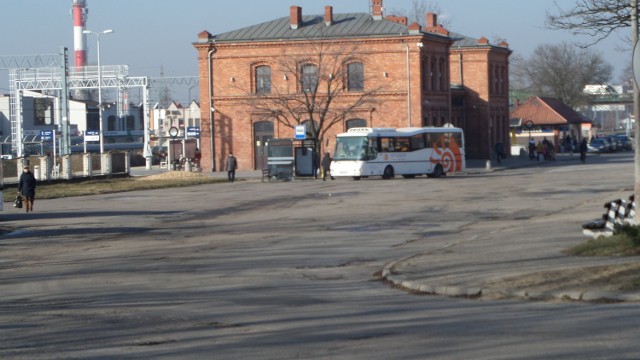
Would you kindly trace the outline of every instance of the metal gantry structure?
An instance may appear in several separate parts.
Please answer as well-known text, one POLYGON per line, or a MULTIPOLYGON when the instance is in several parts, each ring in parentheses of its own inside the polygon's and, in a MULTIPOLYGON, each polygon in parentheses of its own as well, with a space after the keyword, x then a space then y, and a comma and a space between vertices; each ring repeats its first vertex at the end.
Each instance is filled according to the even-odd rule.
POLYGON ((10 100, 12 148, 20 158, 24 155, 24 142, 22 100, 23 92, 28 90, 37 91, 57 91, 61 102, 58 126, 61 130, 60 155, 70 154, 69 118, 66 94, 72 90, 95 89, 99 87, 117 89, 120 93, 132 88, 142 88, 142 104, 144 108, 144 156, 147 160, 147 167, 151 166, 150 127, 150 100, 159 101, 158 89, 165 86, 183 86, 199 84, 199 80, 196 76, 151 78, 129 76, 129 70, 127 65, 113 65, 101 66, 99 75, 98 66, 86 66, 79 68, 69 67, 67 48, 61 48, 59 54, 16 56, 0 56, 0 69, 10 70, 10 100), (150 89, 155 90, 150 97, 150 89))
MULTIPOLYGON (((67 48, 61 49, 60 60, 54 67, 19 68, 10 70, 10 85, 11 97, 10 101, 12 146, 18 157, 22 157, 24 152, 23 133, 22 95, 24 90, 43 91, 58 91, 62 96, 58 97, 62 103, 69 101, 65 96, 70 90, 93 89, 100 85, 104 88, 115 88, 119 90, 136 87, 141 87, 145 89, 143 93, 143 102, 145 106, 144 120, 145 130, 144 128, 145 157, 150 157, 149 130, 148 93, 148 82, 146 77, 130 77, 128 73, 128 66, 124 65, 106 66, 101 67, 102 76, 100 80, 97 66, 85 66, 81 68, 70 68, 68 64, 67 48)), ((69 117, 68 110, 62 110, 59 119, 59 126, 61 130, 60 155, 70 154, 69 117)), ((67 104, 61 104, 61 109, 68 109, 67 104)))

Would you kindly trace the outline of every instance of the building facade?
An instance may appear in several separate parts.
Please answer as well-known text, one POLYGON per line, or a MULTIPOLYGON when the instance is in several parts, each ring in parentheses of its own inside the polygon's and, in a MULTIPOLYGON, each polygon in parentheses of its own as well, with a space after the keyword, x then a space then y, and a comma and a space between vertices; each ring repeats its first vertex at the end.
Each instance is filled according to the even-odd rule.
POLYGON ((230 152, 238 158, 240 170, 260 169, 263 165, 266 140, 273 138, 293 138, 295 125, 305 125, 308 136, 322 141, 316 144, 319 150, 332 152, 335 135, 353 127, 409 127, 454 125, 465 129, 468 156, 474 158, 489 158, 496 141, 509 144, 508 63, 510 52, 507 44, 491 45, 484 37, 478 40, 451 33, 440 25, 435 14, 426 14, 426 27, 407 23, 407 18, 383 15, 382 0, 371 0, 371 13, 334 14, 332 6, 326 6, 324 15, 303 16, 301 7, 291 6, 288 16, 264 23, 216 35, 203 30, 194 45, 198 53, 202 119, 201 128, 202 166, 205 171, 223 170, 224 161, 230 152))

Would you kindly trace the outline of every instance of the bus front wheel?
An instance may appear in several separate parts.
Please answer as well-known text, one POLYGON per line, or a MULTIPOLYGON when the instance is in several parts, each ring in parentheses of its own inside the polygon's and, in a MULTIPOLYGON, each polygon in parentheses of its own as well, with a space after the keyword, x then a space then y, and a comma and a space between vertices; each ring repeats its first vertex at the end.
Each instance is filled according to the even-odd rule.
POLYGON ((353 179, 354 180, 356 181, 361 179, 361 177, 359 176, 354 176, 353 179))
POLYGON ((392 166, 388 165, 384 170, 383 175, 382 174, 383 179, 390 179, 394 177, 394 171, 392 166))

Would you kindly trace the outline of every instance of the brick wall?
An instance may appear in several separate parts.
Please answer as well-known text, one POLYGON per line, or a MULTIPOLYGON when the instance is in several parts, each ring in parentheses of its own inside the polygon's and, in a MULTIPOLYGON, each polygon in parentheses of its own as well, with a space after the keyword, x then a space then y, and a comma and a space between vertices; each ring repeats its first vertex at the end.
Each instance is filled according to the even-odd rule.
MULTIPOLYGON (((489 47, 478 50, 463 51, 449 50, 450 41, 447 37, 420 35, 391 38, 343 39, 331 43, 329 52, 345 52, 365 65, 365 89, 376 89, 373 102, 359 107, 350 118, 362 118, 372 127, 409 127, 409 107, 412 126, 440 126, 448 121, 465 129, 469 156, 485 158, 489 156, 494 142, 499 139, 508 145, 508 97, 501 95, 490 94, 488 81, 489 61, 507 64, 509 52, 505 51, 497 54, 489 47), (423 62, 431 58, 444 59, 446 86, 434 89, 422 86, 425 80, 423 62), (461 74, 466 92, 464 109, 450 110, 450 98, 449 83, 460 83, 461 74), (410 87, 407 82, 407 50, 409 54, 410 87), (458 66, 461 54, 463 67, 458 66), (410 89, 410 103, 406 95, 410 89), (450 117, 454 111, 458 115, 450 117)), ((281 41, 253 43, 198 43, 194 45, 198 51, 202 119, 201 123, 202 163, 204 171, 211 171, 211 145, 209 127, 209 51, 215 50, 212 56, 212 71, 215 147, 216 171, 223 170, 224 161, 231 151, 238 158, 240 171, 256 169, 255 154, 254 122, 267 120, 274 121, 274 137, 294 138, 293 129, 271 119, 252 105, 253 69, 260 64, 271 65, 272 94, 281 93, 298 94, 296 78, 281 65, 287 59, 306 59, 313 63, 318 43, 281 41)), ((330 128, 323 147, 332 152, 335 135, 347 129, 344 121, 330 128)), ((347 92, 336 103, 349 103, 352 94, 347 92)))

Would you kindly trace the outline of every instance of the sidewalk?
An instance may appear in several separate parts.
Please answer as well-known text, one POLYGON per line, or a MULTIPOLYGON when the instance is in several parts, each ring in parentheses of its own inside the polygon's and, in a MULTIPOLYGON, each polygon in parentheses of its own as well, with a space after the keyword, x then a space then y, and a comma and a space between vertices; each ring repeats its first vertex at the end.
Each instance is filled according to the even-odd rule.
MULTIPOLYGON (((470 174, 474 174, 505 170, 509 169, 536 166, 543 166, 555 163, 551 161, 542 161, 531 160, 527 157, 515 157, 513 156, 503 160, 500 165, 495 160, 491 160, 488 165, 486 160, 477 160, 475 159, 467 160, 465 173, 470 174)), ((151 169, 147 170, 144 166, 136 167, 132 167, 130 172, 131 176, 148 176, 168 172, 169 170, 161 168, 157 165, 153 165, 151 169)), ((261 180, 262 175, 260 170, 250 170, 246 171, 236 171, 236 179, 240 179, 261 180)), ((579 160, 579 154, 557 154, 556 158, 556 162, 573 161, 577 163, 579 160)), ((217 171, 215 172, 201 172, 205 175, 222 179, 226 179, 227 175, 227 171, 217 171)), ((309 179, 307 176, 302 179, 309 179)), ((591 153, 589 156, 593 156, 591 153)))
MULTIPOLYGON (((472 229, 463 229, 449 248, 437 252, 416 254, 385 265, 381 277, 395 286, 416 293, 484 299, 510 299, 605 302, 640 302, 640 292, 607 291, 605 285, 599 286, 588 283, 581 285, 580 276, 600 269, 623 270, 637 272, 640 268, 636 259, 627 257, 577 257, 563 254, 565 239, 572 242, 581 229, 567 230, 567 224, 573 224, 588 220, 570 211, 562 211, 541 219, 522 221, 521 225, 500 227, 490 224, 478 224, 472 229), (551 235, 547 238, 539 238, 540 229, 551 235)), ((472 160, 467 162, 467 174, 477 174, 533 166, 544 166, 555 162, 530 160, 526 158, 509 158, 496 166, 495 161, 488 167, 486 161, 472 160)), ((558 154, 556 162, 579 162, 579 155, 558 154)))

